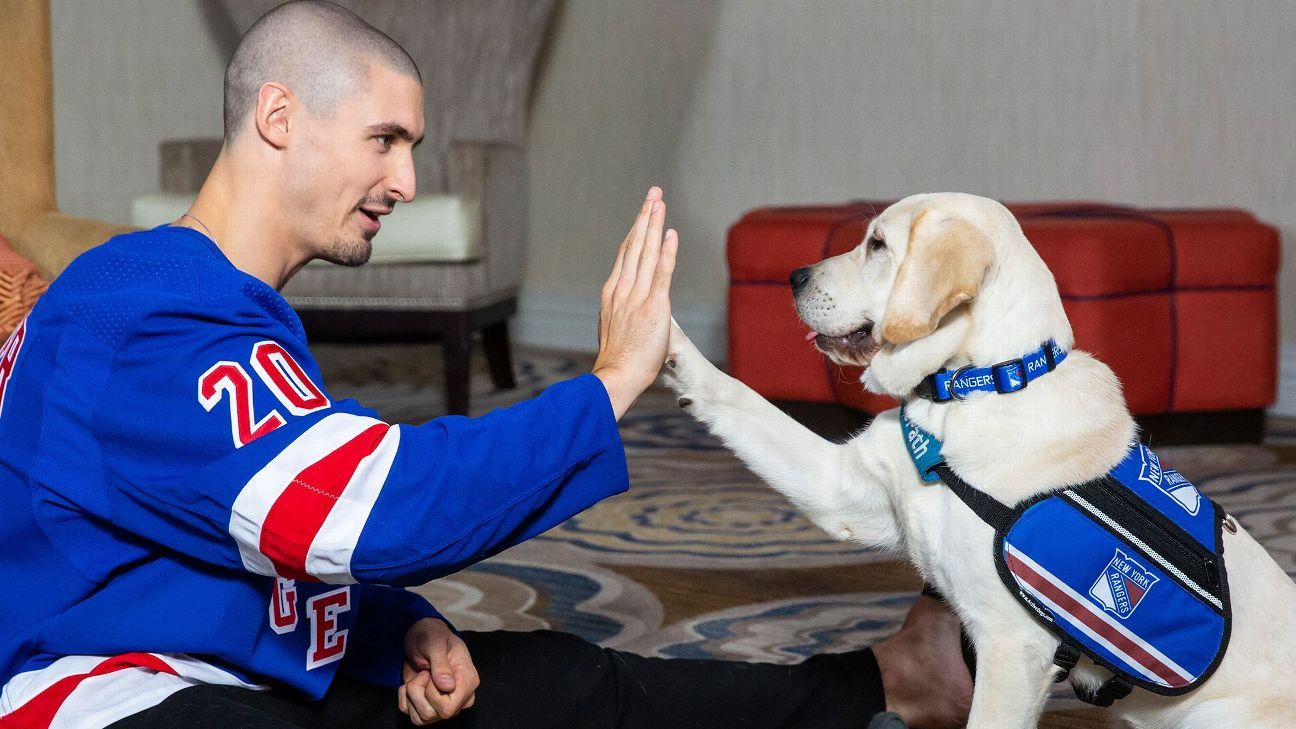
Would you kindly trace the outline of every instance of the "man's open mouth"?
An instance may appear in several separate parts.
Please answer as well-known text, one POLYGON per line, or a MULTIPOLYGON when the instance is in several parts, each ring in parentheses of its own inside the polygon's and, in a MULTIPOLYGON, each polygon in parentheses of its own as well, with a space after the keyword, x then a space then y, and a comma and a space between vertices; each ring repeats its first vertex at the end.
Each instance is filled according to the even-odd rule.
POLYGON ((380 210, 376 211, 364 208, 358 208, 358 212, 366 219, 366 224, 371 234, 376 233, 381 226, 380 216, 387 214, 391 210, 380 210))
POLYGON ((873 356, 880 347, 880 343, 872 335, 874 322, 866 322, 862 327, 844 335, 834 336, 812 331, 806 335, 807 341, 813 340, 818 349, 839 364, 862 367, 867 367, 873 356))

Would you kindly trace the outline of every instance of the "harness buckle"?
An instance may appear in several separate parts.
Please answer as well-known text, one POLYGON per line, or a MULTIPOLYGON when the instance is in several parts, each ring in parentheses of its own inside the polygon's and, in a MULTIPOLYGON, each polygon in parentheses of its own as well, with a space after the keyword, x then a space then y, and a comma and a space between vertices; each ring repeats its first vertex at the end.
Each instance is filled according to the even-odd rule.
POLYGON ((1000 394, 1008 394, 1025 389, 1029 382, 1025 362, 1021 357, 994 364, 991 368, 993 382, 996 392, 1000 394), (1015 367, 1018 374, 1016 382, 1012 378, 1010 372, 1015 367))
POLYGON ((1077 688, 1076 695, 1079 700, 1100 707, 1109 707, 1117 700, 1123 699, 1132 692, 1133 686, 1119 675, 1115 675, 1108 679, 1095 691, 1082 691, 1077 688))
POLYGON ((915 388, 915 392, 918 397, 930 400, 935 403, 943 403, 948 402, 954 398, 949 396, 945 397, 941 397, 937 391, 936 382, 937 377, 948 371, 943 369, 935 373, 923 378, 915 388))
POLYGON ((1069 676, 1072 669, 1074 669, 1082 653, 1078 648, 1066 641, 1062 641, 1059 645, 1055 652, 1053 660, 1054 664, 1062 670, 1054 678, 1054 683, 1059 683, 1065 681, 1069 676))

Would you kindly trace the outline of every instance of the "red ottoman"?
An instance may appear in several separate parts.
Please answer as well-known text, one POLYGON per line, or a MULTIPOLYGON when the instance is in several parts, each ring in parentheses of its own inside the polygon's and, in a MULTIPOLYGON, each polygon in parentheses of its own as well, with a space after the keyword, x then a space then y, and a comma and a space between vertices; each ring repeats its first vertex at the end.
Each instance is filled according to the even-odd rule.
MULTIPOLYGON (((1079 347, 1110 365, 1122 382, 1131 411, 1139 415, 1217 411, 1259 411, 1273 403, 1276 394, 1277 342, 1276 282, 1279 260, 1278 232, 1241 209, 1145 210, 1097 204, 1034 203, 1007 205, 1018 218, 1025 233, 1054 274, 1079 347)), ((808 329, 797 320, 787 279, 792 270, 849 250, 861 241, 869 220, 888 205, 882 202, 858 202, 836 206, 764 208, 749 212, 730 229, 727 250, 730 279, 729 310, 729 363, 732 374, 769 399, 840 403, 874 413, 895 405, 893 400, 863 393, 856 371, 833 366, 803 339, 808 329)))

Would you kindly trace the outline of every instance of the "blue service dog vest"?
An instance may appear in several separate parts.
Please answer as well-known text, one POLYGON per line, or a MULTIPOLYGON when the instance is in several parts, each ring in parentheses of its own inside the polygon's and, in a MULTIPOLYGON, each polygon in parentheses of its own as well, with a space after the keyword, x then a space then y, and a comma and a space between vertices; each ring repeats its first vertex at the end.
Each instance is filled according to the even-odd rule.
POLYGON ((1213 673, 1224 653, 1230 635, 1230 610, 1221 536, 1225 513, 1175 470, 1162 467, 1158 456, 1142 444, 1135 445, 1122 461, 1103 478, 1033 498, 1010 508, 960 479, 938 455, 941 443, 909 421, 902 409, 901 419, 909 452, 925 481, 941 480, 981 518, 995 529, 994 558, 1002 581, 1035 618, 1063 641, 1054 661, 1064 669, 1062 680, 1081 653, 1117 674, 1096 693, 1079 697, 1105 707, 1137 686, 1161 695, 1180 695, 1198 687, 1213 673))

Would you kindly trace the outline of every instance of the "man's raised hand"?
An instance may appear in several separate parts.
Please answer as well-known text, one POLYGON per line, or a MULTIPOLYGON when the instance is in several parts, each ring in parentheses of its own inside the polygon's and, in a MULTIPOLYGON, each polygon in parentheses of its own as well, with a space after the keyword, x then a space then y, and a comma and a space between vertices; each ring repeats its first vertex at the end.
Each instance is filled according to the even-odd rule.
POLYGON ((674 230, 664 231, 665 206, 660 188, 652 187, 629 232, 619 248, 610 276, 602 289, 599 322, 599 351, 593 370, 607 388, 615 415, 618 420, 637 398, 655 379, 665 358, 671 319, 669 291, 678 248, 678 236, 674 230))

